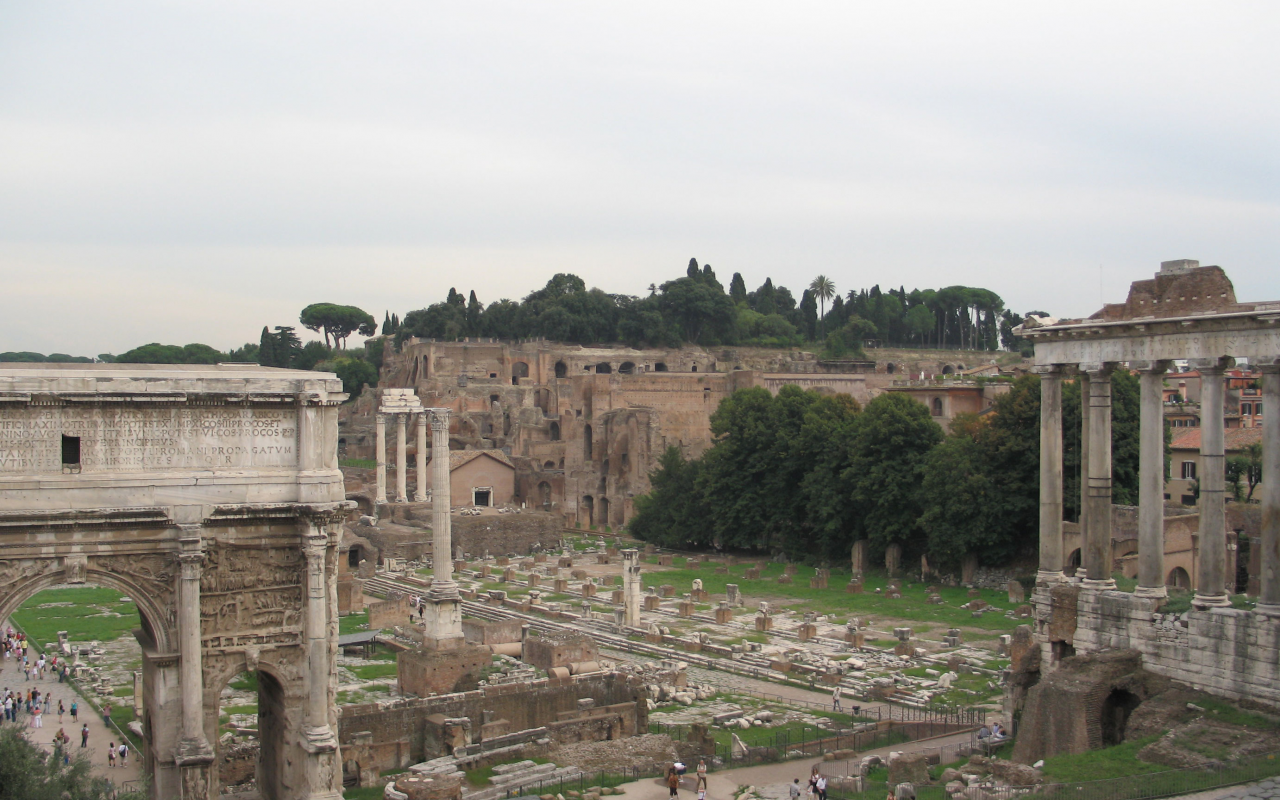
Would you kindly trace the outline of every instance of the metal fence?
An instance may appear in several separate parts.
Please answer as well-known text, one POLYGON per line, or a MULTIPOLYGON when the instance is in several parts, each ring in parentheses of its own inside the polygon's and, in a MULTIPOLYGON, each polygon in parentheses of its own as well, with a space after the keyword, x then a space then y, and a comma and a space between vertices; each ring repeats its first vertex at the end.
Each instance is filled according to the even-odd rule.
POLYGON ((525 795, 562 794, 569 791, 584 793, 589 789, 611 787, 647 778, 657 778, 663 776, 664 765, 647 768, 625 768, 618 772, 599 771, 583 772, 576 776, 542 779, 507 787, 505 797, 510 798, 525 795))
MULTIPOLYGON (((982 788, 983 796, 989 800, 1013 800, 1034 793, 1038 800, 1150 800, 1187 794, 1257 781, 1280 775, 1280 754, 1271 753, 1229 763, 1217 762, 1208 767, 1169 770, 1111 779, 1065 783, 1047 783, 1031 786, 982 788)), ((829 781, 828 796, 840 800, 882 800, 893 787, 884 782, 863 782, 860 787, 851 779, 829 781)), ((918 800, 950 800, 944 785, 915 786, 918 800)), ((837 768, 825 762, 819 769, 825 774, 837 768)), ((943 755, 940 764, 952 761, 943 755)))

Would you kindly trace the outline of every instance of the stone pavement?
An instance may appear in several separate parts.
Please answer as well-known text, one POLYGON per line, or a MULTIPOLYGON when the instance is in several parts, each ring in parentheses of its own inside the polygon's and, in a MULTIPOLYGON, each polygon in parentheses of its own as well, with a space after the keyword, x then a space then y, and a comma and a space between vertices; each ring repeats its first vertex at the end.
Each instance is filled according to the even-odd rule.
POLYGON ((1280 779, 1270 778, 1265 780, 1250 784, 1202 793, 1195 797, 1206 796, 1211 796, 1217 800, 1280 800, 1280 779))
MULTIPOLYGON (((72 754, 80 752, 80 732, 82 724, 88 724, 90 733, 86 750, 93 765, 95 773, 108 778, 118 785, 126 781, 135 781, 141 778, 141 758, 131 741, 128 767, 121 767, 109 768, 107 764, 107 744, 113 740, 118 747, 121 738, 114 728, 108 728, 99 714, 67 683, 59 683, 57 677, 47 672, 45 679, 34 682, 25 681, 15 659, 0 659, 0 688, 25 692, 31 688, 39 688, 42 693, 50 692, 52 712, 44 716, 41 729, 30 728, 31 715, 22 714, 19 719, 29 739, 51 753, 54 735, 62 728, 71 739, 72 754), (79 723, 73 723, 69 713, 64 714, 62 723, 58 723, 57 704, 60 699, 68 710, 73 700, 79 703, 79 723)), ((132 698, 112 698, 121 703, 132 703, 132 698)), ((4 621, 0 627, 8 628, 8 622, 4 621)), ((34 647, 29 652, 34 655, 34 647)))

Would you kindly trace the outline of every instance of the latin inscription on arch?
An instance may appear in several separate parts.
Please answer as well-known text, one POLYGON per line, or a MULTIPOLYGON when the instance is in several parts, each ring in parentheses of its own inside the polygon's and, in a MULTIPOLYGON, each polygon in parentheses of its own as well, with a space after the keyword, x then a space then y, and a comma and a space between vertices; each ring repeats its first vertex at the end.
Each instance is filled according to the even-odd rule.
POLYGON ((79 437, 81 471, 87 473, 149 471, 157 470, 295 467, 297 463, 297 413, 295 409, 159 408, 81 407, 26 407, 5 410, 0 416, 0 473, 60 473, 62 469, 62 436, 79 437))

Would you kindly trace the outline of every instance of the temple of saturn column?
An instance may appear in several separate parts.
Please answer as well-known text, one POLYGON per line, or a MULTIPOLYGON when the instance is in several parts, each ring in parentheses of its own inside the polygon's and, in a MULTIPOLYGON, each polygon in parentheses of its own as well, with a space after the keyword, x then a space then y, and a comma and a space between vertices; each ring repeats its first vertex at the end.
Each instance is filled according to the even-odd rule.
POLYGON ((398 503, 408 502, 407 487, 407 433, 409 417, 416 419, 416 451, 415 462, 417 483, 414 501, 424 502, 427 494, 425 461, 426 457, 426 431, 423 406, 413 389, 390 388, 382 390, 380 406, 375 417, 376 429, 376 504, 387 504, 387 458, 386 425, 388 416, 393 417, 396 425, 397 433, 396 464, 396 492, 394 501, 398 503))
POLYGON ((1042 668, 1049 669, 1063 656, 1112 648, 1134 648, 1142 653, 1145 668, 1218 694, 1280 705, 1280 412, 1280 303, 1237 303, 1231 283, 1221 268, 1190 261, 1164 262, 1155 279, 1133 282, 1125 304, 1109 304, 1090 318, 1041 324, 1034 318, 1018 332, 1034 341, 1036 369, 1041 377, 1041 501, 1036 634, 1042 648, 1042 668), (1202 376, 1198 566, 1194 575, 1192 607, 1175 625, 1156 615, 1166 597, 1163 530, 1164 501, 1163 374, 1183 359, 1202 376), (1260 592, 1254 610, 1233 609, 1229 597, 1235 578, 1227 575, 1224 454, 1224 374, 1239 358, 1263 373, 1264 421, 1260 592), (1121 368, 1139 372, 1141 389, 1138 586, 1132 594, 1116 591, 1111 554, 1111 376, 1121 368), (1082 386, 1081 568, 1073 579, 1064 577, 1062 384, 1069 377, 1082 386))
MULTIPOLYGON (((423 615, 424 633, 424 644, 438 650, 455 649, 463 643, 461 612, 461 597, 453 575, 450 508, 451 486, 449 447, 449 408, 432 408, 426 410, 432 433, 433 539, 432 558, 433 572, 431 586, 426 595, 427 605, 423 615)), ((419 476, 425 475, 425 468, 419 467, 419 476)), ((424 447, 419 449, 420 464, 424 447)))

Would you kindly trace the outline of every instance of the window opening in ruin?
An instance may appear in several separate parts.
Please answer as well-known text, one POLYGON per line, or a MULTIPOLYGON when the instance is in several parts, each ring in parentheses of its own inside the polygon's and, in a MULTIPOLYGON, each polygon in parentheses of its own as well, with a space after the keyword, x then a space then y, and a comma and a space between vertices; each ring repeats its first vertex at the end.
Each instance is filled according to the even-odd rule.
POLYGON ((896 370, 896 364, 891 362, 886 364, 886 370, 887 374, 895 374, 896 370))
POLYGON ((626 361, 621 364, 618 369, 619 374, 633 374, 635 370, 635 366, 634 362, 626 361))
POLYGON ((567 365, 561 361, 555 364, 554 373, 556 378, 563 378, 567 377, 567 365))
POLYGON ((610 515, 610 502, 607 497, 602 497, 599 502, 600 510, 599 518, 601 524, 606 525, 611 524, 610 515))
POLYGON ((512 366, 512 385, 519 385, 519 379, 523 378, 527 378, 529 373, 528 366, 525 362, 515 362, 512 366))
POLYGON ((538 488, 542 506, 545 510, 549 510, 551 507, 551 485, 545 481, 538 484, 538 488))
POLYGON ((620 471, 624 472, 628 471, 630 467, 629 456, 629 452, 623 452, 620 457, 621 462, 620 467, 620 471))
POLYGON ((1075 655, 1074 645, 1065 641, 1053 641, 1051 644, 1051 656, 1054 663, 1060 662, 1063 659, 1075 655))
POLYGON ((559 441, 561 436, 560 427, 558 422, 550 422, 549 431, 549 437, 551 441, 559 441))
POLYGON ((594 524, 594 501, 592 496, 588 495, 583 497, 582 503, 586 518, 586 521, 589 526, 594 524))
POLYGON ((1082 551, 1078 548, 1071 552, 1064 567, 1064 574, 1068 577, 1073 577, 1082 563, 1082 551))
POLYGON ((558 463, 558 469, 563 470, 565 466, 563 457, 561 458, 558 463))
POLYGON ((592 447, 592 429, 590 425, 586 425, 584 428, 584 459, 590 461, 592 458, 593 445, 592 447))
POLYGON ((544 469, 551 470, 555 469, 556 465, 554 461, 549 460, 544 463, 544 469))
POLYGON ((695 363, 691 368, 691 372, 695 372, 694 373, 698 372, 698 367, 695 363))
POLYGON ((1114 689, 1103 702, 1100 719, 1102 744, 1105 748, 1123 743, 1128 719, 1133 710, 1140 704, 1140 699, 1130 692, 1122 689, 1114 689))
POLYGON ((79 467, 81 460, 81 437, 62 435, 61 440, 62 466, 66 467, 79 467))
POLYGON ((607 457, 603 459, 602 466, 602 472, 607 475, 609 471, 610 465, 610 458, 607 457))
POLYGON ((669 367, 663 362, 657 362, 654 366, 654 372, 667 372, 669 367))
POLYGON ((491 505, 491 487, 486 487, 482 488, 473 488, 473 505, 487 507, 491 505))
POLYGON ((360 550, 356 547, 352 547, 348 552, 348 566, 352 568, 359 568, 360 559, 360 550))
POLYGON ((950 365, 944 365, 943 369, 942 374, 946 375, 954 373, 953 367, 950 365))
POLYGON ((608 374, 612 373, 612 369, 611 365, 606 362, 602 362, 597 364, 594 371, 598 374, 608 374))
POLYGON ((1175 567, 1169 574, 1166 580, 1166 586, 1181 589, 1190 589, 1190 577, 1188 571, 1181 567, 1175 567))
POLYGON ((932 412, 933 416, 943 416, 943 403, 941 398, 934 398, 933 403, 933 410, 932 412))
POLYGON ((500 398, 499 395, 494 394, 489 397, 491 404, 499 402, 500 398))

